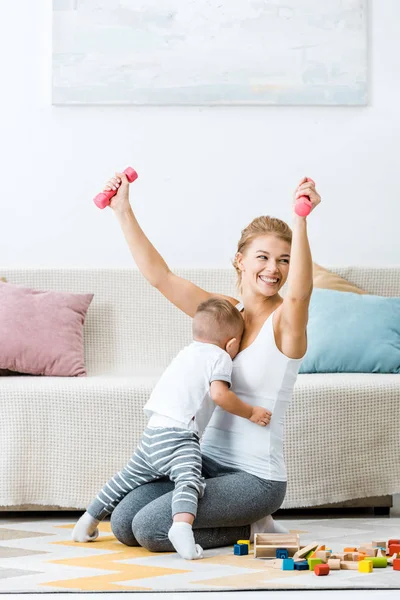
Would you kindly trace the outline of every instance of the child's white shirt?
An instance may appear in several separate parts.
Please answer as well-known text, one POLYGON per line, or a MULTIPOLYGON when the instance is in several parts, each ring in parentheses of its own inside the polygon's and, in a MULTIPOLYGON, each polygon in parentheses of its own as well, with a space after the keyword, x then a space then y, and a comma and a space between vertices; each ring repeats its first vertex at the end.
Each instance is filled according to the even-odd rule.
MULTIPOLYGON (((182 424, 189 429, 193 429, 201 435, 209 421, 215 408, 214 404, 209 393, 211 381, 224 381, 231 387, 232 359, 227 352, 214 344, 194 341, 181 350, 164 372, 154 388, 150 397, 143 410, 149 417, 158 415, 166 417, 182 424)), ((154 418, 149 421, 149 426, 153 426, 157 422, 154 418)))

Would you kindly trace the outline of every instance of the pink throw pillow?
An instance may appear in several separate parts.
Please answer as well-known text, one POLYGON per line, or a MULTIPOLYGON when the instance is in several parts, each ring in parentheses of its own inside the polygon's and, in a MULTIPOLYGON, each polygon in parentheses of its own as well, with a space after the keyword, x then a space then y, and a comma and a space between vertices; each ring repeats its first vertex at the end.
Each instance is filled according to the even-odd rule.
POLYGON ((80 294, 48 291, 44 292, 7 283, 0 282, 0 369, 27 374, 53 376, 86 376, 86 369, 84 361, 83 326, 88 308, 93 298, 93 294, 80 294))

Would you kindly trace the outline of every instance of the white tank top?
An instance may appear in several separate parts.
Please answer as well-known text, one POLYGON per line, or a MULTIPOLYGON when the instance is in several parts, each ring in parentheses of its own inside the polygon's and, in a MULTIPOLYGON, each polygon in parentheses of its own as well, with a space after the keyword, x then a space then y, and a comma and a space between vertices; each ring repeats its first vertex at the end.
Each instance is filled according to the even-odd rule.
MULTIPOLYGON (((296 359, 288 358, 276 346, 273 328, 273 317, 274 311, 266 320, 253 343, 238 354, 233 361, 232 388, 239 398, 253 406, 262 406, 272 412, 270 424, 264 428, 246 419, 230 414, 217 406, 202 438, 201 447, 204 454, 224 465, 240 469, 262 478, 278 481, 286 481, 286 470, 283 451, 284 422, 285 414, 291 400, 293 390, 301 363, 304 358, 296 359)), ((238 303, 237 309, 242 311, 243 305, 238 303)))

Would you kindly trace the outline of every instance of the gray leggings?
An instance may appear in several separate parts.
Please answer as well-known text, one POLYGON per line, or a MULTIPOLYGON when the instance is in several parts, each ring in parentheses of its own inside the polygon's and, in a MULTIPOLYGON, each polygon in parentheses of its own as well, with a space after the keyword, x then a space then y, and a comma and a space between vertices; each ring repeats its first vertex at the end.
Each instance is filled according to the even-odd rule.
MULTIPOLYGON (((211 459, 203 455, 203 476, 207 479, 204 497, 199 501, 198 512, 193 525, 195 541, 205 549, 235 544, 238 539, 250 539, 250 524, 276 511, 282 504, 286 490, 286 482, 274 481, 262 479, 243 471, 223 466, 211 459)), ((171 504, 174 485, 169 479, 164 478, 154 482, 145 484, 130 492, 117 506, 111 516, 111 528, 116 538, 126 546, 142 546, 153 552, 170 552, 174 549, 167 535, 172 523, 171 504)))

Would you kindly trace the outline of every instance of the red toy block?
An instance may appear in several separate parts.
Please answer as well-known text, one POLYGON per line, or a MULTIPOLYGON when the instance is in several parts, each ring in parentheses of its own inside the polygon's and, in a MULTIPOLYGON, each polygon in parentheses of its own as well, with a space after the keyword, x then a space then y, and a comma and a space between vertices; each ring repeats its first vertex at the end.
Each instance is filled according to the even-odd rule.
POLYGON ((400 539, 391 539, 389 540, 387 545, 389 546, 395 544, 400 544, 400 539))
POLYGON ((316 564, 314 568, 314 572, 317 576, 321 576, 328 575, 330 571, 330 568, 328 564, 316 564))
POLYGON ((396 558, 395 560, 394 558, 393 565, 393 570, 397 570, 400 571, 400 558, 396 558))
POLYGON ((388 552, 390 556, 396 553, 399 554, 400 554, 400 544, 390 544, 389 547, 388 552))

